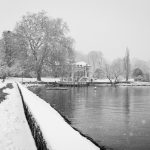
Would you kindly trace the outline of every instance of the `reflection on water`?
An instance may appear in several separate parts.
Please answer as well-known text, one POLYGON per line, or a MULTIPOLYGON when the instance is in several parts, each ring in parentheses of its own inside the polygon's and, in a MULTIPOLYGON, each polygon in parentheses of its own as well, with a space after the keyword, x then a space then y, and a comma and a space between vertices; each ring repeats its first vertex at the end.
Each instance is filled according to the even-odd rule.
POLYGON ((150 87, 97 87, 96 91, 92 86, 87 88, 72 88, 68 90, 62 91, 64 90, 49 90, 41 89, 37 92, 39 95, 41 97, 51 104, 54 108, 60 112, 70 120, 72 125, 91 137, 100 144, 113 148, 116 150, 150 150, 150 87))

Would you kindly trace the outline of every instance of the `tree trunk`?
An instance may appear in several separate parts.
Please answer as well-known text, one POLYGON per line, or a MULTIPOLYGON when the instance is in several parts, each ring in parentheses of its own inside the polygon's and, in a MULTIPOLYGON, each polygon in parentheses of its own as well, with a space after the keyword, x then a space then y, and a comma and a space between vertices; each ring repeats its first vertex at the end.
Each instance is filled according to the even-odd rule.
POLYGON ((109 80, 111 85, 113 85, 113 83, 111 79, 107 77, 109 80))
POLYGON ((41 81, 41 69, 38 69, 37 72, 37 81, 41 81))

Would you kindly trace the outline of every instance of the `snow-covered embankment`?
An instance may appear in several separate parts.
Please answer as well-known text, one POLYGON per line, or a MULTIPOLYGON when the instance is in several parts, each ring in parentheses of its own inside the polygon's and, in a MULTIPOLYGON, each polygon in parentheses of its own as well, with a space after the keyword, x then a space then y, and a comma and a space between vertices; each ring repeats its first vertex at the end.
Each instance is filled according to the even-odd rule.
POLYGON ((38 141, 41 140, 36 136, 40 136, 40 138, 43 138, 44 148, 44 149, 55 150, 99 150, 100 148, 95 145, 89 140, 82 136, 81 136, 79 132, 74 130, 70 125, 65 122, 65 121, 56 110, 53 109, 50 105, 40 98, 24 87, 22 85, 18 84, 18 86, 22 95, 24 106, 25 104, 25 109, 27 109, 26 116, 29 124, 32 124, 33 127, 30 128, 34 128, 33 135, 38 139, 34 139, 38 141))

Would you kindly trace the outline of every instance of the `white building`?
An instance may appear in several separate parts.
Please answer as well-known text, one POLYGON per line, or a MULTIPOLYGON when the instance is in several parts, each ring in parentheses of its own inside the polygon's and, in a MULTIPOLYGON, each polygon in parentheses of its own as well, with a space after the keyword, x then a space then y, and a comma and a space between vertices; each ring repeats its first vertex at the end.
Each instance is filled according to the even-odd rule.
POLYGON ((86 79, 84 80, 89 79, 90 75, 90 68, 91 66, 85 62, 83 61, 79 61, 81 62, 77 62, 73 64, 72 77, 74 81, 80 81, 82 79, 86 79))

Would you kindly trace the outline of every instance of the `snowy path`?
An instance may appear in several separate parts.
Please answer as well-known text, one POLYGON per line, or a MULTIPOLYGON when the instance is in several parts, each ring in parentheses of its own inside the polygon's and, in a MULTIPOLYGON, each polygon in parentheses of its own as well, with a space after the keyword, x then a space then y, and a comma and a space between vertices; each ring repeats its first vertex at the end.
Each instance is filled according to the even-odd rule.
MULTIPOLYGON (((23 107, 20 95, 16 86, 16 84, 13 84, 14 88, 12 89, 6 89, 3 91, 7 93, 10 94, 6 96, 6 100, 0 103, 0 150, 36 150, 36 147, 30 131, 29 127, 25 118, 23 107)), ((6 86, 4 84, 0 83, 0 89, 2 86, 6 86)))

